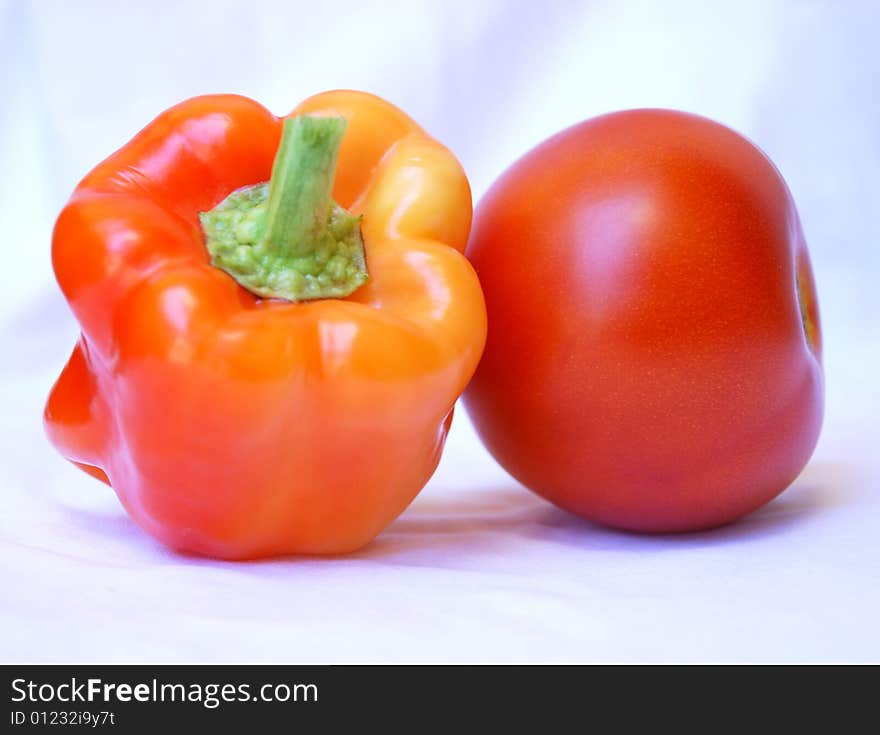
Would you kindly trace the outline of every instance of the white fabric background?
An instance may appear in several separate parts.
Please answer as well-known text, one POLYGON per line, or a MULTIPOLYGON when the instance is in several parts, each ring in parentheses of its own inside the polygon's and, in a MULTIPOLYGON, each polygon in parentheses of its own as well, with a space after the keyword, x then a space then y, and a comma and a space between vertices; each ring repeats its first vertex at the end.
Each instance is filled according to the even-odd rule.
POLYGON ((878 98, 880 10, 877 2, 475 2, 289 3, 230 0, 123 3, 0 0, 0 226, 3 236, 0 276, 0 596, 0 661, 278 661, 880 661, 877 621, 880 598, 880 461, 877 457, 880 240, 880 102, 878 98), (110 491, 68 465, 51 450, 40 427, 43 402, 78 332, 51 276, 48 243, 54 219, 79 177, 164 108, 195 93, 243 92, 282 114, 307 95, 333 87, 363 88, 394 100, 457 153, 471 177, 476 199, 508 163, 552 132, 594 114, 635 105, 677 107, 714 117, 756 140, 781 168, 798 202, 816 268, 826 343, 827 413, 819 448, 801 479, 777 500, 744 521, 716 532, 677 537, 639 537, 603 530, 559 511, 517 486, 482 449, 462 410, 458 413, 440 469, 412 507, 371 547, 345 560, 288 559, 250 564, 227 564, 181 557, 161 548, 132 525, 110 491))

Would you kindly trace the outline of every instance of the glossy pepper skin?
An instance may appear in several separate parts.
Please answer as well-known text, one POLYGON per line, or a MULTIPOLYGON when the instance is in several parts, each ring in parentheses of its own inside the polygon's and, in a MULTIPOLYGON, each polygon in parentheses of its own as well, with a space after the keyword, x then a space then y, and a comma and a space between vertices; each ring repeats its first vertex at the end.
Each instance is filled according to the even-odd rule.
POLYGON ((346 298, 295 303, 257 298, 208 261, 198 213, 211 209, 235 189, 269 179, 283 123, 255 101, 235 95, 200 96, 169 109, 84 178, 57 220, 52 241, 55 274, 83 332, 50 397, 44 415, 50 441, 69 459, 113 487, 129 514, 143 529, 174 549, 224 559, 248 559, 284 554, 338 554, 362 548, 403 511, 435 471, 451 420, 453 405, 474 371, 486 338, 485 306, 477 277, 464 255, 472 213, 468 181, 454 156, 397 108, 369 94, 340 90, 309 98, 291 113, 347 118, 333 192, 336 202, 360 215, 370 281, 346 298))

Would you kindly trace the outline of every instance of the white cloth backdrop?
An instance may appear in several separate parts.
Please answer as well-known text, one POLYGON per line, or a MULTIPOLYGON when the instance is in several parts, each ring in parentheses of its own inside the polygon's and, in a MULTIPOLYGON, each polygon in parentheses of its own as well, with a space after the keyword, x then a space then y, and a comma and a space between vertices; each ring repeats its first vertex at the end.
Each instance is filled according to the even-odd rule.
POLYGON ((837 2, 423 2, 260 2, 0 0, 0 227, 3 237, 0 277, 0 591, 0 661, 653 661, 880 660, 880 520, 878 434, 880 198, 879 4, 873 0, 837 2), (600 529, 557 510, 516 485, 483 451, 462 410, 458 412, 441 468, 414 504, 373 546, 345 560, 290 559, 239 565, 184 558, 162 548, 134 528, 110 491, 65 463, 49 447, 39 422, 45 396, 73 344, 77 328, 52 279, 48 243, 54 218, 79 177, 164 108, 193 94, 222 91, 247 93, 281 114, 313 92, 338 86, 372 90, 402 106, 460 156, 478 197, 503 168, 531 146, 567 124, 612 109, 640 106, 678 107, 714 117, 756 140, 781 168, 799 205, 817 273, 826 340, 827 414, 820 446, 802 478, 781 497, 743 522, 715 532, 681 537, 636 537, 600 529))

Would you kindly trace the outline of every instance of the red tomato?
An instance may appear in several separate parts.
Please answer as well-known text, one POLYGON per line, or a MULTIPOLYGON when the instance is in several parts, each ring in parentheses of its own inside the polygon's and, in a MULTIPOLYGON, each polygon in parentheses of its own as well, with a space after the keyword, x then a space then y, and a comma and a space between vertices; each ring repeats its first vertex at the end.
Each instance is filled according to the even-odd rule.
POLYGON ((805 241, 792 198, 778 170, 757 147, 730 129, 698 116, 666 110, 635 110, 604 115, 567 129, 526 154, 495 183, 478 207, 468 253, 481 279, 488 307, 489 335, 483 359, 466 394, 466 406, 484 443, 501 465, 526 486, 560 506, 589 519, 622 529, 655 532, 696 530, 726 523, 761 506, 786 488, 804 467, 818 439, 823 411, 823 378, 817 298, 805 241))

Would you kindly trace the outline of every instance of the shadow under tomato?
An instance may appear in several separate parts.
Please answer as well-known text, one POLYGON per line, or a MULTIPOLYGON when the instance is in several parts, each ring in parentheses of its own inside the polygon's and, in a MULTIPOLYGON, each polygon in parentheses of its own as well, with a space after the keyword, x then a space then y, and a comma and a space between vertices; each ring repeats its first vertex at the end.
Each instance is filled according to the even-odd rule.
POLYGON ((815 463, 809 467, 793 485, 771 502, 743 518, 715 529, 689 533, 667 534, 640 534, 612 529, 587 521, 550 504, 517 485, 506 486, 421 499, 372 544, 354 556, 362 559, 379 558, 396 555, 404 557, 415 552, 421 557, 426 550, 454 554, 458 548, 464 554, 483 553, 516 543, 517 537, 523 542, 553 543, 576 548, 609 551, 654 551, 679 550, 686 547, 748 542, 762 537, 790 532, 833 509, 851 502, 855 493, 855 471, 845 464, 815 463))
POLYGON ((524 534, 548 508, 547 503, 521 487, 511 484, 511 486, 450 493, 429 490, 414 502, 412 506, 372 543, 352 556, 361 559, 377 559, 394 556, 402 557, 415 552, 421 557, 426 553, 434 552, 450 561, 454 555, 464 556, 487 553, 504 543, 524 534))

